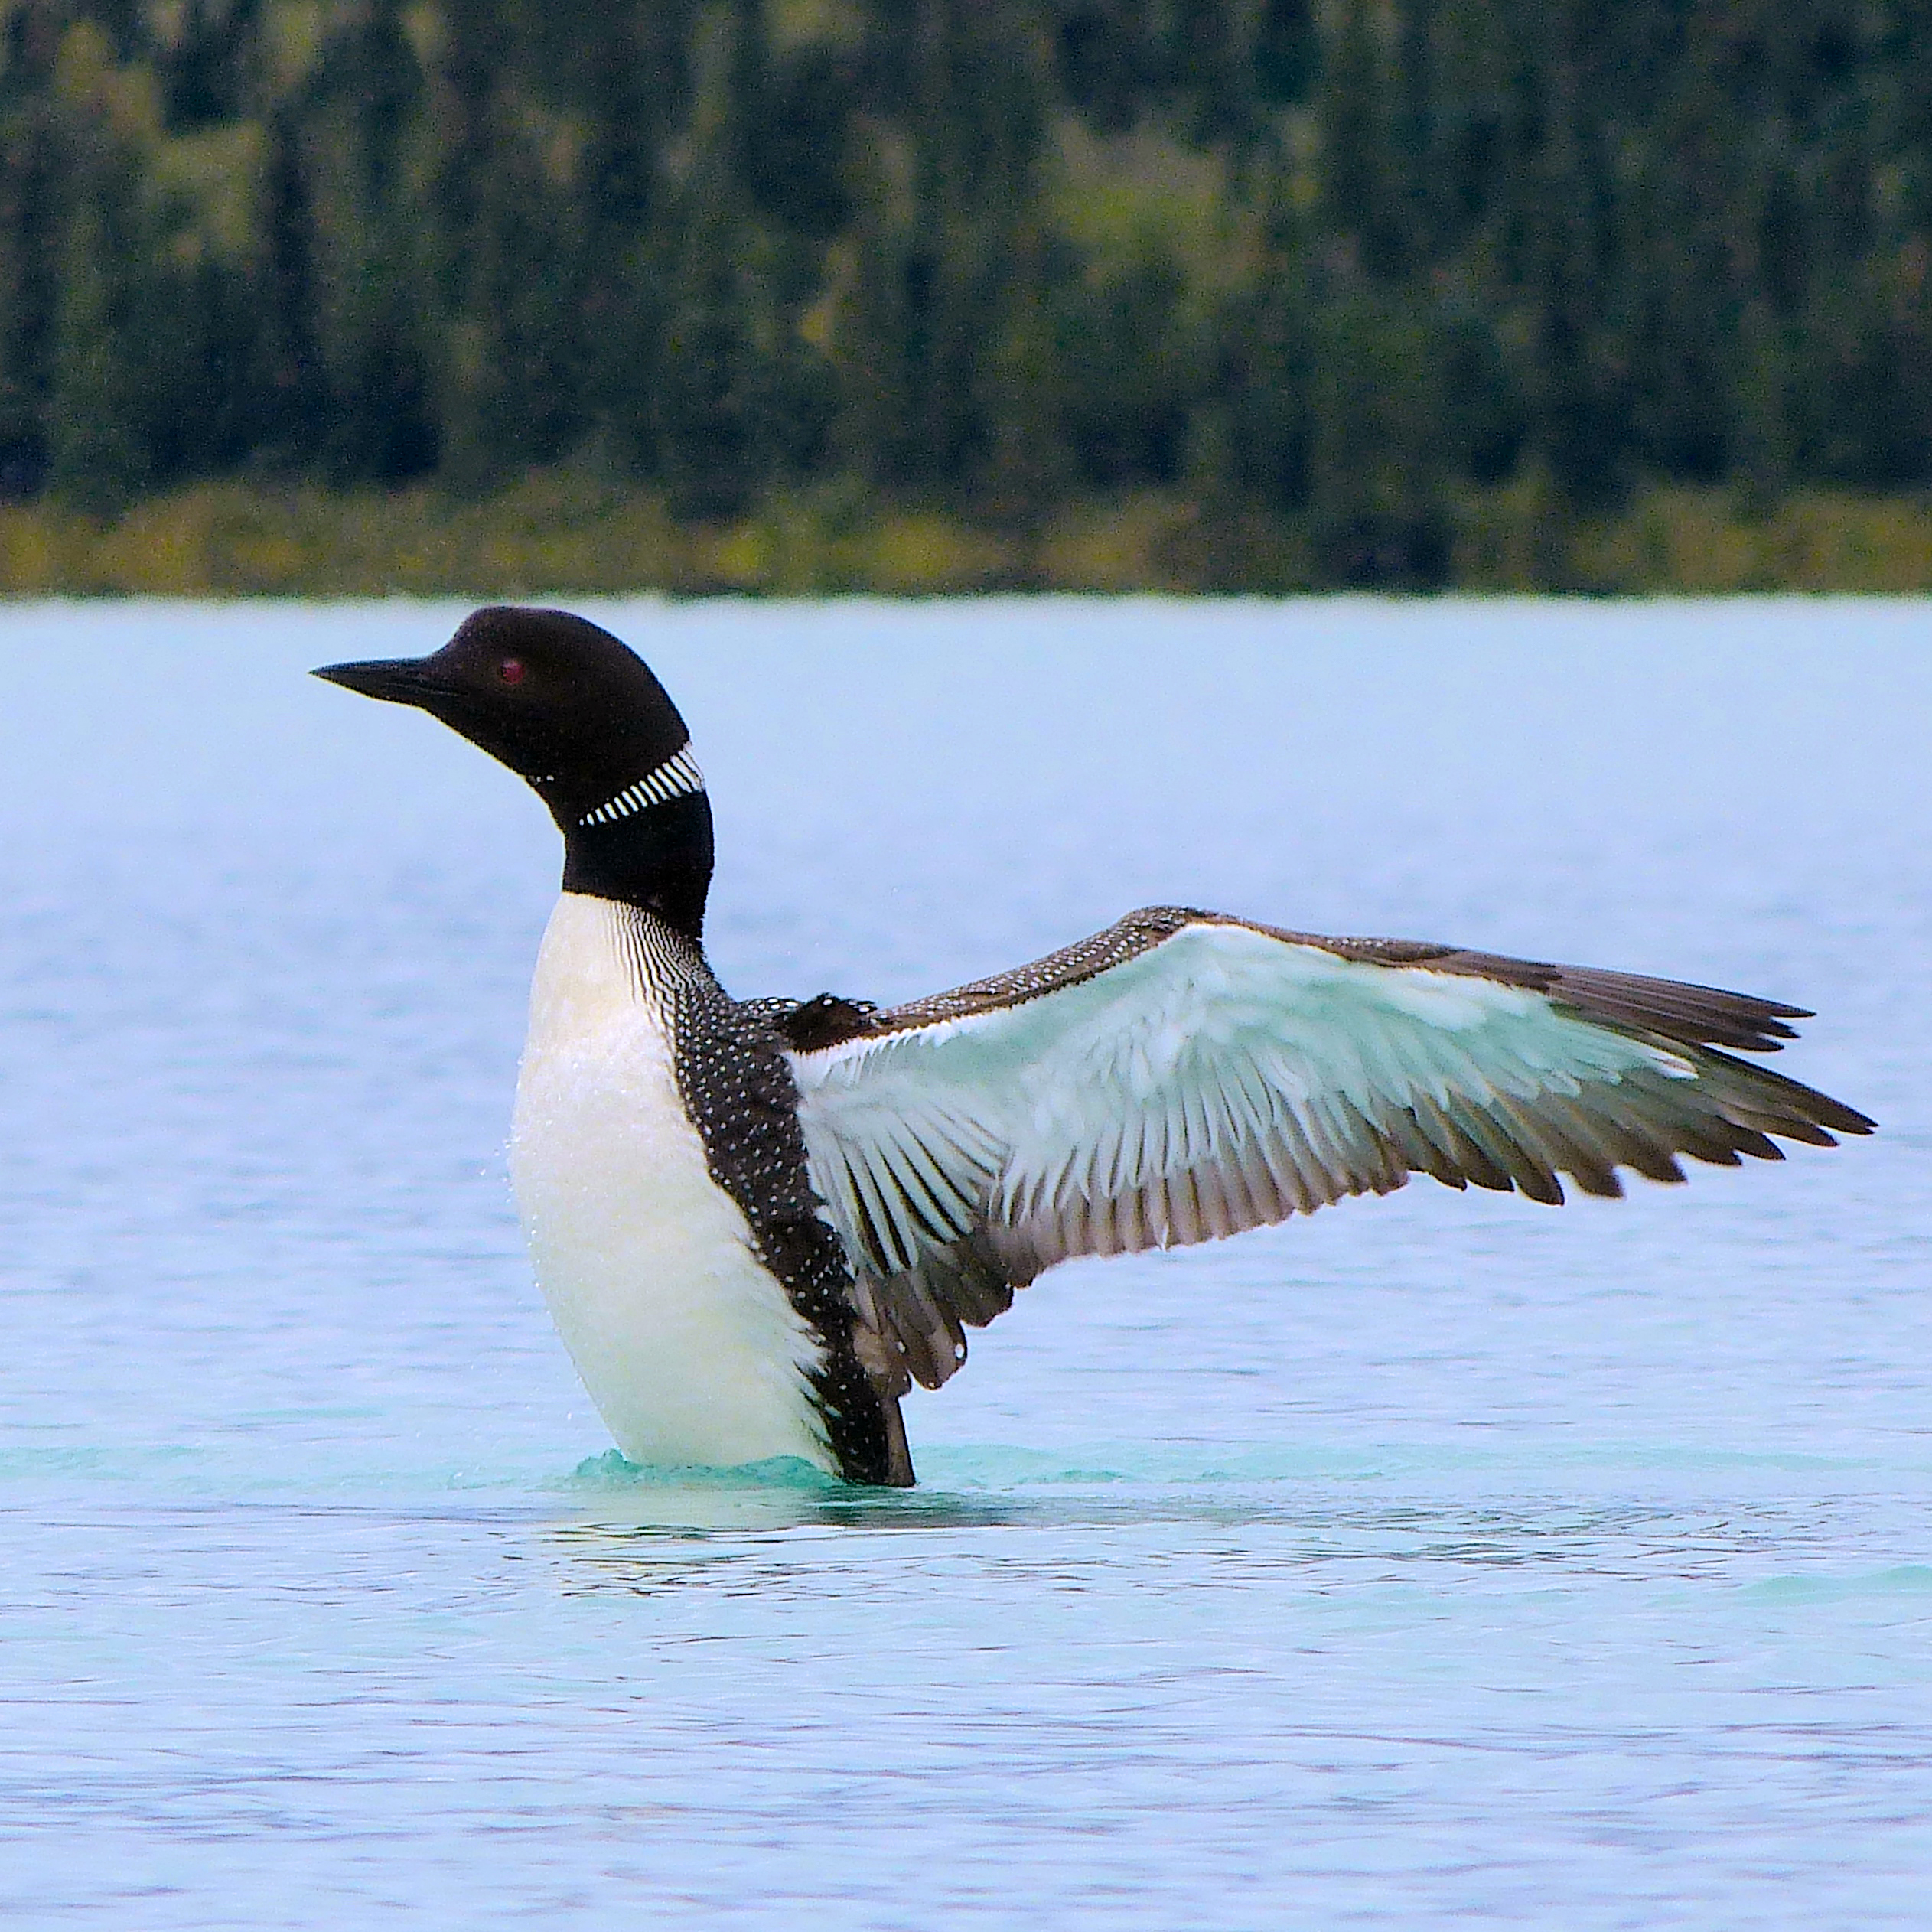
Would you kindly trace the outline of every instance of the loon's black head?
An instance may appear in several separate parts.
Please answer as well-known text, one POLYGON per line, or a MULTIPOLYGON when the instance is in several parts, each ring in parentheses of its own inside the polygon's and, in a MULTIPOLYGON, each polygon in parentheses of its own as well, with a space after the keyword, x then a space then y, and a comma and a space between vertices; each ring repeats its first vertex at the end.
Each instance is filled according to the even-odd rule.
POLYGON ((370 696, 424 709, 526 779, 543 800, 565 836, 565 889, 626 901, 650 909, 695 939, 699 937, 713 859, 711 813, 683 718, 650 670, 617 638, 585 620, 564 611, 493 606, 473 613, 441 650, 424 659, 367 661, 321 667, 313 674, 370 696))

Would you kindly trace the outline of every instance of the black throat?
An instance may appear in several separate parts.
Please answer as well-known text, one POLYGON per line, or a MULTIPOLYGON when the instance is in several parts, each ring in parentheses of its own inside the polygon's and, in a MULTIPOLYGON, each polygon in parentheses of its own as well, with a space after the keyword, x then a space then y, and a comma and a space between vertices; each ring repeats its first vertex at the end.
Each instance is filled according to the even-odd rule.
POLYGON ((565 839, 562 890, 627 903, 652 913, 699 945, 714 860, 712 821, 708 800, 701 789, 623 810, 625 793, 615 794, 616 807, 605 803, 588 806, 554 796, 555 788, 539 778, 531 780, 549 805, 565 839))

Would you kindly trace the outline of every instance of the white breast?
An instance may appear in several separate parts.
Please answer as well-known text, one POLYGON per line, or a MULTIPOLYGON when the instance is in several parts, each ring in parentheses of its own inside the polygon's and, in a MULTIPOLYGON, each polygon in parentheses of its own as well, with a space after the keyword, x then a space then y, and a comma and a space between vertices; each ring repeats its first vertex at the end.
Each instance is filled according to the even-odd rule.
POLYGON ((666 995, 640 974, 624 937, 630 909, 591 896, 565 894, 551 917, 536 969, 511 1144, 510 1170, 537 1280, 582 1380, 621 1450, 637 1463, 728 1467, 787 1455, 835 1468, 806 1378, 822 1350, 777 1281, 756 1259, 744 1215, 709 1175, 702 1143, 682 1106, 673 1070, 666 995))

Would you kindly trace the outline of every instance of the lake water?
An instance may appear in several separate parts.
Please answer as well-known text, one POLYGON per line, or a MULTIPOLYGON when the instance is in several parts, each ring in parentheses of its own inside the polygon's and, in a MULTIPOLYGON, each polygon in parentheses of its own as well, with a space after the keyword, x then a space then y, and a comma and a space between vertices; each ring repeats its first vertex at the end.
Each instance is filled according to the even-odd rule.
POLYGON ((524 1272, 502 1159, 529 966, 553 894, 558 842, 522 787, 433 724, 302 678, 314 663, 435 648, 461 614, 445 606, 13 606, 2 611, 0 1595, 0 1908, 23 1927, 1076 1927, 1924 1926, 1932 1885, 1932 605, 1816 602, 1651 605, 990 603, 586 607, 644 651, 686 711, 719 816, 714 958, 733 990, 907 997, 1031 957, 1147 901, 1185 900, 1315 930, 1423 937, 1731 984, 1819 1008, 1788 1067, 1878 1117, 1876 1139, 1557 1212, 1431 1184, 1201 1249, 1062 1269, 1024 1294, 950 1387, 907 1404, 924 1487, 905 1496, 617 1465, 524 1272))

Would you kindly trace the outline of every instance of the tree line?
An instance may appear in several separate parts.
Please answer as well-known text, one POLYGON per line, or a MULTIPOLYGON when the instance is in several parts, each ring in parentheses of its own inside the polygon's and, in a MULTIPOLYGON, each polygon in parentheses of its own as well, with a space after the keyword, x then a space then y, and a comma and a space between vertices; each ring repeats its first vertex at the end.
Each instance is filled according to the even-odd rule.
POLYGON ((1917 0, 9 0, 0 35, 0 499, 54 498, 104 512, 195 477, 239 475, 376 487, 430 477, 458 496, 485 496, 534 466, 578 464, 660 492, 681 519, 734 517, 774 490, 832 490, 934 505, 1018 529, 1068 499, 1153 488, 1299 518, 1333 582, 1439 582, 1458 494, 1523 478, 1581 513, 1652 481, 1728 483, 1764 505, 1808 484, 1901 492, 1932 487, 1932 8, 1917 0))

